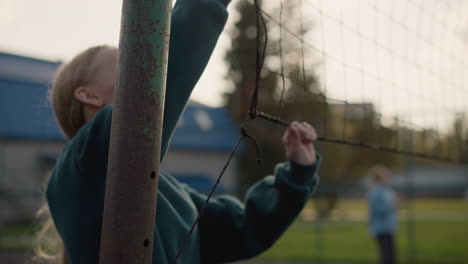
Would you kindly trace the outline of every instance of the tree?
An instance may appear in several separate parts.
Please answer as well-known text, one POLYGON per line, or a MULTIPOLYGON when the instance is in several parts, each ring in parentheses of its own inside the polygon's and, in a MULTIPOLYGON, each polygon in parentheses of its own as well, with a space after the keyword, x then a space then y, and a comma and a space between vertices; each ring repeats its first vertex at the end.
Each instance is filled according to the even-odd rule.
MULTIPOLYGON (((313 72, 306 72, 304 80, 302 70, 298 65, 282 61, 284 70, 285 86, 279 73, 281 66, 273 62, 278 62, 280 44, 284 57, 293 57, 299 59, 300 51, 296 48, 291 48, 294 43, 291 39, 281 39, 270 34, 265 59, 265 66, 261 76, 260 84, 261 88, 258 103, 258 110, 288 120, 297 119, 303 115, 303 120, 316 124, 326 110, 326 103, 318 92, 318 81, 313 72), (302 95, 299 97, 297 91, 301 91, 302 95), (303 87, 302 91, 296 87, 303 87)), ((233 118, 240 125, 247 117, 253 92, 255 88, 256 74, 256 16, 254 4, 244 1, 239 1, 236 7, 240 17, 231 33, 232 38, 231 43, 232 48, 226 53, 225 59, 229 66, 228 79, 232 81, 233 91, 226 94, 227 106, 233 118)), ((243 177, 240 181, 247 186, 267 174, 271 174, 271 168, 278 162, 284 159, 284 152, 280 143, 281 137, 285 128, 259 120, 248 123, 247 132, 256 140, 261 151, 263 162, 259 167, 256 163, 256 153, 255 146, 247 141, 246 152, 240 158, 240 165, 243 177)), ((284 15, 293 12, 298 6, 289 3, 282 11, 284 15)), ((270 33, 281 29, 273 23, 267 23, 267 30, 270 33)), ((283 25, 294 26, 291 22, 283 25)), ((271 12, 279 13, 279 9, 271 12)))
MULTIPOLYGON (((281 10, 277 7, 266 11, 274 14, 273 19, 267 20, 268 44, 265 54, 265 66, 261 75, 258 105, 259 110, 288 121, 295 120, 306 121, 314 125, 320 135, 330 137, 383 144, 396 141, 396 129, 383 127, 371 104, 365 102, 349 105, 329 104, 320 88, 320 83, 315 71, 315 66, 311 65, 312 55, 302 45, 301 41, 296 36, 305 36, 312 28, 312 24, 300 26, 299 19, 289 19, 298 16, 298 1, 290 1, 281 10), (280 19, 279 12, 283 13, 282 28, 278 26, 280 19), (295 37, 284 30, 298 32, 295 37), (307 58, 303 69, 302 55, 307 58), (362 114, 352 114, 354 110, 362 114)), ((248 116, 251 98, 255 88, 256 68, 255 59, 257 54, 256 43, 256 15, 254 5, 246 1, 239 1, 236 7, 240 17, 231 32, 231 49, 225 54, 225 60, 230 67, 226 78, 232 82, 232 91, 226 94, 227 107, 235 121, 241 125, 248 116)), ((328 143, 318 143, 318 149, 324 158, 321 165, 321 183, 318 192, 323 201, 321 215, 327 215, 334 206, 340 194, 346 191, 346 187, 360 180, 368 168, 376 163, 383 163, 391 167, 395 162, 394 156, 384 153, 328 143)), ((262 120, 254 120, 246 126, 248 134, 254 138, 259 148, 263 161, 261 165, 256 164, 257 156, 256 146, 247 140, 244 154, 240 155, 239 163, 241 175, 240 181, 243 186, 248 186, 265 175, 271 174, 272 166, 285 159, 281 139, 285 128, 262 120)))

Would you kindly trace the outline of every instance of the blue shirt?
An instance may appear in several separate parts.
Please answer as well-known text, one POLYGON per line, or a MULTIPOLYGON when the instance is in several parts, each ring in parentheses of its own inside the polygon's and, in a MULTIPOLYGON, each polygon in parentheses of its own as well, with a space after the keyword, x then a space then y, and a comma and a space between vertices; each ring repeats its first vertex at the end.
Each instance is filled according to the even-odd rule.
POLYGON ((369 207, 369 226, 371 233, 375 235, 386 234, 390 234, 395 232, 397 227, 397 219, 395 199, 395 194, 393 190, 389 187, 384 186, 380 185, 375 185, 370 191, 367 196, 369 207))

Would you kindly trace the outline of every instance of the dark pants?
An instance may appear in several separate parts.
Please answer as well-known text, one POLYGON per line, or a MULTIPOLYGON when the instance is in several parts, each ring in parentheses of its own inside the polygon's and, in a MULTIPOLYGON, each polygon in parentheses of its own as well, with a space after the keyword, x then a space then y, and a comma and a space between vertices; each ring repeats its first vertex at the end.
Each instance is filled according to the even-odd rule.
POLYGON ((380 234, 376 236, 379 248, 380 262, 382 264, 395 264, 396 257, 395 250, 394 239, 393 234, 380 234))

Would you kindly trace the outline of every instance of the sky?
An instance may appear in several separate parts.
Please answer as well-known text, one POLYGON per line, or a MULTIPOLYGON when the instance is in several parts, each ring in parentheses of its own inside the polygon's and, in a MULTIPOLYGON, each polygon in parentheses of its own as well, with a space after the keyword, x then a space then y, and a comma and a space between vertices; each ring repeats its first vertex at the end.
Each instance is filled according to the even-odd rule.
POLYGON ((416 128, 432 127, 443 131, 452 120, 455 112, 467 112, 468 87, 465 79, 468 74, 466 63, 468 52, 465 36, 468 29, 467 25, 468 1, 412 0, 348 0, 344 1, 334 0, 304 0, 303 8, 315 19, 316 25, 315 33, 309 42, 322 53, 322 81, 328 91, 330 97, 353 102, 371 101, 388 122, 392 121, 394 116, 416 128))
MULTIPOLYGON (((0 0, 0 33, 2 37, 0 43, 0 51, 57 61, 68 61, 78 53, 91 46, 103 44, 118 46, 122 0, 82 0, 78 1, 60 0, 29 1, 25 0, 0 0)), ((220 106, 222 102, 221 94, 226 85, 223 81, 226 69, 223 59, 224 50, 229 46, 230 39, 227 32, 223 32, 210 62, 197 86, 194 91, 192 98, 211 106, 220 106)), ((229 18, 235 18, 235 14, 229 18)))
MULTIPOLYGON (((402 120, 420 127, 442 128, 447 126, 454 112, 468 112, 466 101, 468 89, 465 79, 468 74, 466 65, 468 20, 468 1, 459 0, 302 0, 303 21, 313 26, 311 33, 304 37, 306 54, 305 69, 316 71, 328 97, 353 102, 372 102, 381 113, 389 120, 396 115, 402 120)), ((122 1, 110 0, 83 0, 79 1, 57 0, 30 1, 24 0, 0 0, 0 51, 58 61, 66 61, 88 47, 99 44, 118 45, 122 1)), ((192 98, 210 106, 222 106, 222 95, 231 85, 226 79, 227 67, 223 59, 224 53, 230 46, 229 30, 238 18, 231 3, 229 10, 230 16, 225 30, 222 34, 208 66, 194 91, 192 98)), ((279 0, 271 0, 265 8, 269 10, 280 4, 279 0)), ((284 37, 294 37, 287 34, 283 31, 284 37)))

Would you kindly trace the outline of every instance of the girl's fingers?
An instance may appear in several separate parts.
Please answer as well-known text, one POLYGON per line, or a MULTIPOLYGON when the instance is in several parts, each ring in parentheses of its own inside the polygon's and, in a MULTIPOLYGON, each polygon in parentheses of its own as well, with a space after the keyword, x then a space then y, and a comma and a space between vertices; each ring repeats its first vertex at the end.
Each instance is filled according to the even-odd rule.
POLYGON ((316 141, 318 137, 317 133, 316 132, 314 128, 312 131, 311 139, 312 141, 316 141))
POLYGON ((289 145, 291 140, 290 141, 291 135, 291 133, 294 133, 293 128, 294 127, 296 126, 295 122, 292 122, 290 126, 287 129, 283 136, 283 143, 289 145))
POLYGON ((302 123, 296 122, 295 125, 297 128, 302 138, 305 138, 307 135, 307 130, 306 128, 302 123))
POLYGON ((306 142, 315 141, 317 138, 317 134, 314 128, 309 124, 305 122, 299 122, 295 121, 291 123, 283 137, 283 143, 287 145, 300 144, 302 143, 300 142, 306 142))
POLYGON ((291 128, 290 126, 289 133, 290 136, 289 137, 290 141, 298 141, 300 137, 300 128, 299 128, 296 126, 292 126, 291 128))
POLYGON ((317 139, 317 135, 315 129, 311 125, 306 122, 301 122, 303 123, 299 123, 300 130, 301 136, 302 138, 307 140, 314 141, 317 139))
POLYGON ((298 124, 293 124, 288 128, 288 132, 287 141, 289 146, 295 145, 299 144, 301 140, 300 129, 298 126, 298 124))
POLYGON ((316 131, 314 127, 307 123, 304 124, 308 127, 309 135, 309 139, 313 141, 317 140, 317 135, 316 131))
POLYGON ((284 134, 282 138, 283 143, 284 145, 288 145, 289 143, 289 127, 284 134))
POLYGON ((288 128, 283 137, 283 141, 286 153, 287 158, 300 164, 312 164, 315 160, 315 155, 313 143, 317 136, 314 128, 310 125, 306 123, 300 123, 294 120, 288 128))

